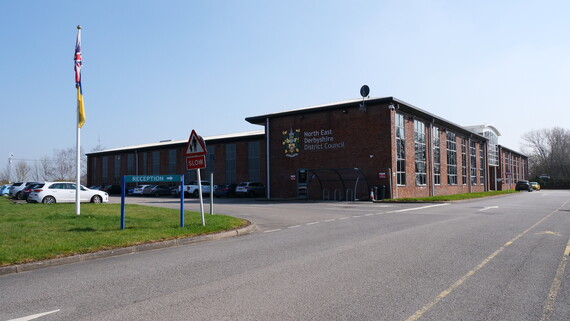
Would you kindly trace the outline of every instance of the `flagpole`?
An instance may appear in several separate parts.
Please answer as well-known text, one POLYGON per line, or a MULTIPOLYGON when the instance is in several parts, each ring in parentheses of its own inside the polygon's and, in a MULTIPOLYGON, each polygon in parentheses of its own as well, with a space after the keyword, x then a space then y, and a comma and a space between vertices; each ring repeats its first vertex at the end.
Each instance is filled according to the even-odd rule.
MULTIPOLYGON (((82 102, 80 71, 80 69, 78 73, 77 69, 76 70, 76 85, 78 93, 77 109, 77 116, 75 121, 76 133, 76 190, 75 201, 76 215, 80 215, 80 179, 81 175, 80 166, 80 131, 82 124, 80 126, 80 121, 81 117, 80 112, 80 106, 82 102), (79 85, 78 87, 77 81, 79 80, 79 85), (78 75, 79 73, 79 78, 78 80, 78 75)), ((78 67, 78 46, 79 48, 79 54, 81 54, 80 47, 80 40, 81 26, 79 25, 77 26, 78 32, 76 45, 75 52, 75 68, 78 67)), ((79 55, 79 66, 82 64, 82 60, 79 55)))
MULTIPOLYGON (((80 215, 80 161, 80 127, 76 125, 76 177, 76 201, 75 199, 76 207, 76 215, 80 215)), ((78 120, 79 116, 79 110, 78 108, 77 114, 78 120)))

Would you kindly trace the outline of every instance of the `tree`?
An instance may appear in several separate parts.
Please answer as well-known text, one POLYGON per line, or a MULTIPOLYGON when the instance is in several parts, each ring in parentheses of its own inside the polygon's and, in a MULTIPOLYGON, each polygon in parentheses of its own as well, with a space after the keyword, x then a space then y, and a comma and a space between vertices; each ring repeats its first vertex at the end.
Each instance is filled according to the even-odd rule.
POLYGON ((566 180, 570 179, 570 144, 570 131, 559 127, 555 127, 551 129, 534 130, 523 135, 524 147, 524 151, 529 157, 529 170, 531 173, 531 177, 536 177, 542 174, 548 174, 553 178, 566 180))
POLYGON ((30 166, 24 161, 22 160, 17 163, 16 164, 15 168, 16 180, 19 181, 25 181, 27 178, 31 170, 30 166))

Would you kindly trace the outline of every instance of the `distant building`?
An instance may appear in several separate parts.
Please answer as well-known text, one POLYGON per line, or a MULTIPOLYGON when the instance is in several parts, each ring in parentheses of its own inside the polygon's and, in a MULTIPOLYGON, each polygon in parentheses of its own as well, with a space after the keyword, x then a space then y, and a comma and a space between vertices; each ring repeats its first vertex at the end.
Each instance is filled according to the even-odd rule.
MULTIPOLYGON (((263 131, 204 137, 208 152, 206 169, 202 170, 202 178, 207 179, 214 172, 214 184, 230 184, 242 181, 257 181, 265 183, 267 198, 305 198, 319 200, 344 200, 369 199, 371 190, 377 198, 399 198, 441 195, 513 188, 517 180, 526 179, 528 165, 526 156, 498 145, 499 132, 493 126, 479 126, 463 127, 393 97, 352 100, 250 117, 246 121, 265 127, 263 131)), ((88 184, 118 184, 122 175, 144 175, 185 174, 185 181, 195 179, 195 171, 186 171, 184 155, 187 140, 179 140, 88 153, 88 184)))

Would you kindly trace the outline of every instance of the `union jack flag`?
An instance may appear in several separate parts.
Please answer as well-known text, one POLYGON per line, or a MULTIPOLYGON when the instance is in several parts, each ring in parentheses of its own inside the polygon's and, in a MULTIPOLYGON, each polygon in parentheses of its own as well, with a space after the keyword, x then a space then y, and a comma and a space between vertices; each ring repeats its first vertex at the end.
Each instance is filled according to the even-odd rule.
POLYGON ((78 31, 75 48, 75 54, 74 58, 75 64, 74 71, 75 69, 75 76, 76 86, 81 86, 81 69, 82 65, 81 48, 81 30, 79 29, 78 31))
POLYGON ((81 79, 81 69, 82 65, 81 48, 81 28, 79 25, 77 28, 78 30, 75 48, 75 54, 74 58, 75 64, 74 68, 75 72, 75 79, 77 91, 77 113, 78 117, 77 121, 78 123, 78 127, 81 128, 84 124, 86 120, 84 105, 82 90, 81 79))

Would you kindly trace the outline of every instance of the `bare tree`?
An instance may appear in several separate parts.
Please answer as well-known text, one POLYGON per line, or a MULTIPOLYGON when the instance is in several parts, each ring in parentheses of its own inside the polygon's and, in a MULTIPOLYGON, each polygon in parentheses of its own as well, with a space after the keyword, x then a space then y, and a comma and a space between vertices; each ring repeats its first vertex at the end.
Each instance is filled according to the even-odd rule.
POLYGON ((563 179, 570 179, 570 158, 567 156, 570 155, 570 131, 559 127, 555 127, 551 129, 534 130, 523 135, 524 146, 524 150, 529 156, 529 168, 531 172, 531 176, 537 176, 543 173, 548 174, 554 178, 563 179))
POLYGON ((24 161, 20 160, 22 161, 17 162, 15 168, 16 175, 16 179, 19 181, 25 181, 28 177, 29 174, 31 170, 30 166, 24 161))
POLYGON ((10 171, 9 164, 7 164, 5 168, 0 171, 0 183, 10 183, 10 171))
POLYGON ((75 152, 74 148, 67 148, 69 149, 54 150, 53 165, 53 174, 52 179, 58 181, 70 181, 74 179, 75 175, 75 152))

